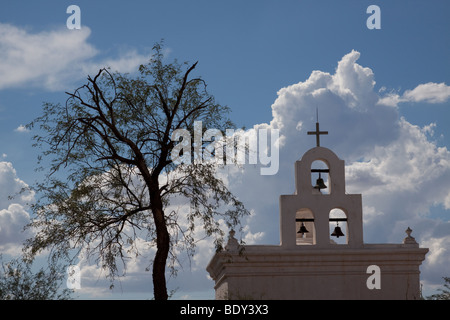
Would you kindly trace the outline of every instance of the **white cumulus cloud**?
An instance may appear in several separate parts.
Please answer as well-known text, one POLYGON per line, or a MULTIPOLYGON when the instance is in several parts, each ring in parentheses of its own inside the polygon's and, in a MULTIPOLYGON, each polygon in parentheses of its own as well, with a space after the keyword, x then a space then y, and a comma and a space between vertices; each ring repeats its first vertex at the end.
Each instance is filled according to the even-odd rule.
POLYGON ((11 204, 8 208, 0 210, 0 252, 9 254, 13 255, 17 255, 21 253, 22 244, 26 237, 29 233, 23 234, 23 227, 30 222, 30 217, 27 211, 19 204, 11 204))
POLYGON ((395 92, 391 92, 381 97, 378 103, 390 106, 398 106, 399 103, 414 102, 422 102, 434 104, 442 103, 446 102, 450 100, 450 87, 444 83, 437 83, 429 82, 427 83, 418 85, 418 86, 411 90, 407 90, 401 95, 395 92))
POLYGON ((59 29, 34 33, 26 29, 7 24, 0 23, 0 89, 29 85, 41 87, 47 90, 60 90, 71 84, 76 80, 83 79, 89 74, 97 72, 99 68, 110 66, 113 71, 128 72, 134 70, 141 64, 146 62, 150 56, 140 54, 133 50, 123 52, 116 59, 95 60, 101 52, 94 46, 87 41, 92 31, 86 26, 79 30, 70 30, 64 27, 59 29))
POLYGON ((448 86, 444 83, 434 83, 430 82, 425 84, 421 84, 412 90, 407 90, 403 96, 407 101, 420 102, 422 101, 432 103, 442 103, 448 101, 450 98, 450 86, 448 86))
POLYGON ((23 227, 30 222, 30 216, 26 209, 29 202, 33 201, 34 193, 29 191, 21 192, 29 186, 25 182, 19 179, 15 170, 10 162, 0 162, 0 252, 15 255, 20 254, 23 241, 32 235, 28 231, 23 233, 23 227))
POLYGON ((25 127, 27 126, 25 126, 21 124, 22 125, 20 125, 15 129, 14 130, 15 132, 24 133, 31 131, 25 127))

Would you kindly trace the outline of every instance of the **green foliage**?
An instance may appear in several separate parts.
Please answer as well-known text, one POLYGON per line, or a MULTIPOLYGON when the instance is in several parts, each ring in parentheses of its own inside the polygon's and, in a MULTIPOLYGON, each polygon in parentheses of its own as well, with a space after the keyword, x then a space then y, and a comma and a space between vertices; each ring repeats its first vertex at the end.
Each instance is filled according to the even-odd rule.
POLYGON ((444 281, 444 287, 443 289, 441 288, 437 290, 441 292, 441 293, 434 294, 428 297, 427 298, 427 299, 432 300, 450 300, 450 277, 443 277, 444 281))
POLYGON ((0 300, 65 300, 70 299, 71 290, 67 289, 61 289, 61 282, 66 278, 62 268, 53 263, 48 266, 47 271, 43 268, 36 272, 33 272, 31 262, 20 259, 14 259, 6 263, 2 259, 0 254, 1 267, 0 272, 0 300))

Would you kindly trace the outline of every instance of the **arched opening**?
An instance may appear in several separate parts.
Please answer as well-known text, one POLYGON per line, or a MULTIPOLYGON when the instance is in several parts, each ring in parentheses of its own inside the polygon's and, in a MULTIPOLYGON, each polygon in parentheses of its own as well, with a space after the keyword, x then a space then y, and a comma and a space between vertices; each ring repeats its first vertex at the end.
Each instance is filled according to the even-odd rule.
POLYGON ((329 168, 325 162, 321 160, 314 160, 311 165, 311 183, 313 188, 313 192, 316 193, 326 194, 330 194, 331 190, 330 189, 330 185, 329 168))
POLYGON ((314 220, 314 215, 311 210, 306 208, 301 208, 296 213, 296 245, 311 245, 316 244, 316 234, 314 220))
POLYGON ((346 212, 341 209, 335 208, 330 211, 329 216, 329 225, 330 243, 340 245, 344 244, 348 244, 349 236, 348 232, 347 217, 346 212))

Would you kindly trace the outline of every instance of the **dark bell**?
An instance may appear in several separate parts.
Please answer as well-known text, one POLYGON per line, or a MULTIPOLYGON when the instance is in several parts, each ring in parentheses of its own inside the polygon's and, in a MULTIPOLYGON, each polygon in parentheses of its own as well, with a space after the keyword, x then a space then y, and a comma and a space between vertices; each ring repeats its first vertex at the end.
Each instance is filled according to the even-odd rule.
POLYGON ((335 237, 339 238, 339 236, 344 236, 344 235, 340 227, 338 226, 336 226, 332 234, 331 235, 331 236, 335 236, 335 237))
POLYGON ((296 233, 300 233, 302 234, 310 232, 306 229, 306 228, 303 222, 302 223, 302 224, 298 232, 296 233))
POLYGON ((321 177, 319 172, 319 177, 316 181, 316 185, 313 187, 316 189, 324 189, 328 187, 324 184, 324 180, 321 177))

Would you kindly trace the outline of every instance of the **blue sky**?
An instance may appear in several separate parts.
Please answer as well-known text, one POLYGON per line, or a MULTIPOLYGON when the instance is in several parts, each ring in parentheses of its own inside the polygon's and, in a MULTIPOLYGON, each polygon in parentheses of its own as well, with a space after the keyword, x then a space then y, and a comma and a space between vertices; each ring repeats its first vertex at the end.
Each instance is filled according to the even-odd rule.
MULTIPOLYGON (((71 91, 84 83, 88 73, 92 73, 107 64, 124 72, 134 72, 139 64, 147 62, 153 44, 164 38, 168 58, 192 62, 199 61, 196 71, 208 84, 208 89, 218 102, 232 108, 231 117, 236 124, 248 128, 261 124, 276 126, 291 115, 303 123, 304 130, 281 132, 295 132, 287 138, 292 153, 282 154, 280 173, 263 181, 279 187, 269 199, 276 215, 279 194, 293 192, 293 162, 314 144, 314 139, 305 137, 305 130, 313 130, 315 105, 306 105, 300 89, 291 86, 298 83, 314 83, 311 73, 316 70, 336 76, 339 62, 349 67, 348 72, 376 82, 368 87, 348 87, 359 99, 357 108, 332 109, 324 104, 335 100, 322 98, 315 100, 321 111, 321 126, 331 134, 323 139, 324 145, 332 149, 356 172, 363 170, 358 163, 366 163, 369 176, 385 177, 384 182, 396 183, 388 166, 378 165, 387 157, 403 159, 401 155, 383 154, 377 147, 400 152, 404 146, 424 144, 421 150, 408 149, 409 153, 425 158, 416 165, 426 165, 427 161, 438 168, 425 177, 397 175, 398 180, 416 182, 419 194, 397 194, 398 199, 428 197, 420 212, 400 217, 389 213, 397 205, 392 201, 392 209, 377 205, 381 193, 366 188, 351 191, 362 193, 368 214, 382 211, 386 222, 415 222, 418 232, 415 236, 434 248, 436 254, 421 272, 430 291, 446 275, 444 266, 450 262, 450 253, 440 247, 449 244, 450 185, 445 179, 450 171, 446 165, 450 160, 447 151, 450 144, 450 21, 448 17, 450 4, 447 0, 417 1, 358 1, 352 0, 324 1, 16 1, 7 0, 0 3, 0 161, 8 163, 0 180, 32 184, 38 177, 34 171, 38 152, 30 146, 33 133, 20 128, 40 114, 43 101, 65 102, 64 91, 71 91), (373 122, 354 112, 363 107, 366 88, 389 108, 373 113, 373 122), (72 3, 81 8, 81 30, 66 30, 67 8, 72 3), (370 30, 366 27, 367 7, 374 4, 381 8, 381 30, 370 30), (426 177, 432 177, 440 189, 430 197, 426 177), (358 66, 371 69, 372 76, 359 72, 358 66), (290 101, 299 108, 292 110, 282 101, 290 101), (300 97, 298 101, 291 97, 293 91, 300 97), (361 121, 359 126, 349 120, 361 121)), ((276 242, 278 235, 267 215, 240 186, 233 186, 255 214, 249 221, 248 236, 261 244, 276 242)), ((180 288, 176 297, 211 297, 213 283, 207 279, 204 269, 194 266, 192 279, 201 279, 195 284, 190 283, 188 267, 171 284, 180 288)), ((92 291, 81 293, 87 297, 121 298, 146 296, 136 287, 123 280, 123 292, 92 291)), ((404 234, 398 234, 396 238, 387 234, 376 240, 373 230, 383 223, 371 225, 368 218, 365 228, 368 242, 402 241, 404 234)), ((26 218, 25 200, 17 200, 16 211, 10 208, 12 202, 0 199, 2 212, 18 212, 26 218)), ((336 79, 332 86, 349 84, 336 79)), ((356 186, 360 176, 349 176, 356 186)), ((245 181, 252 182, 255 177, 249 173, 245 181)), ((208 261, 208 257, 194 261, 208 261)))

